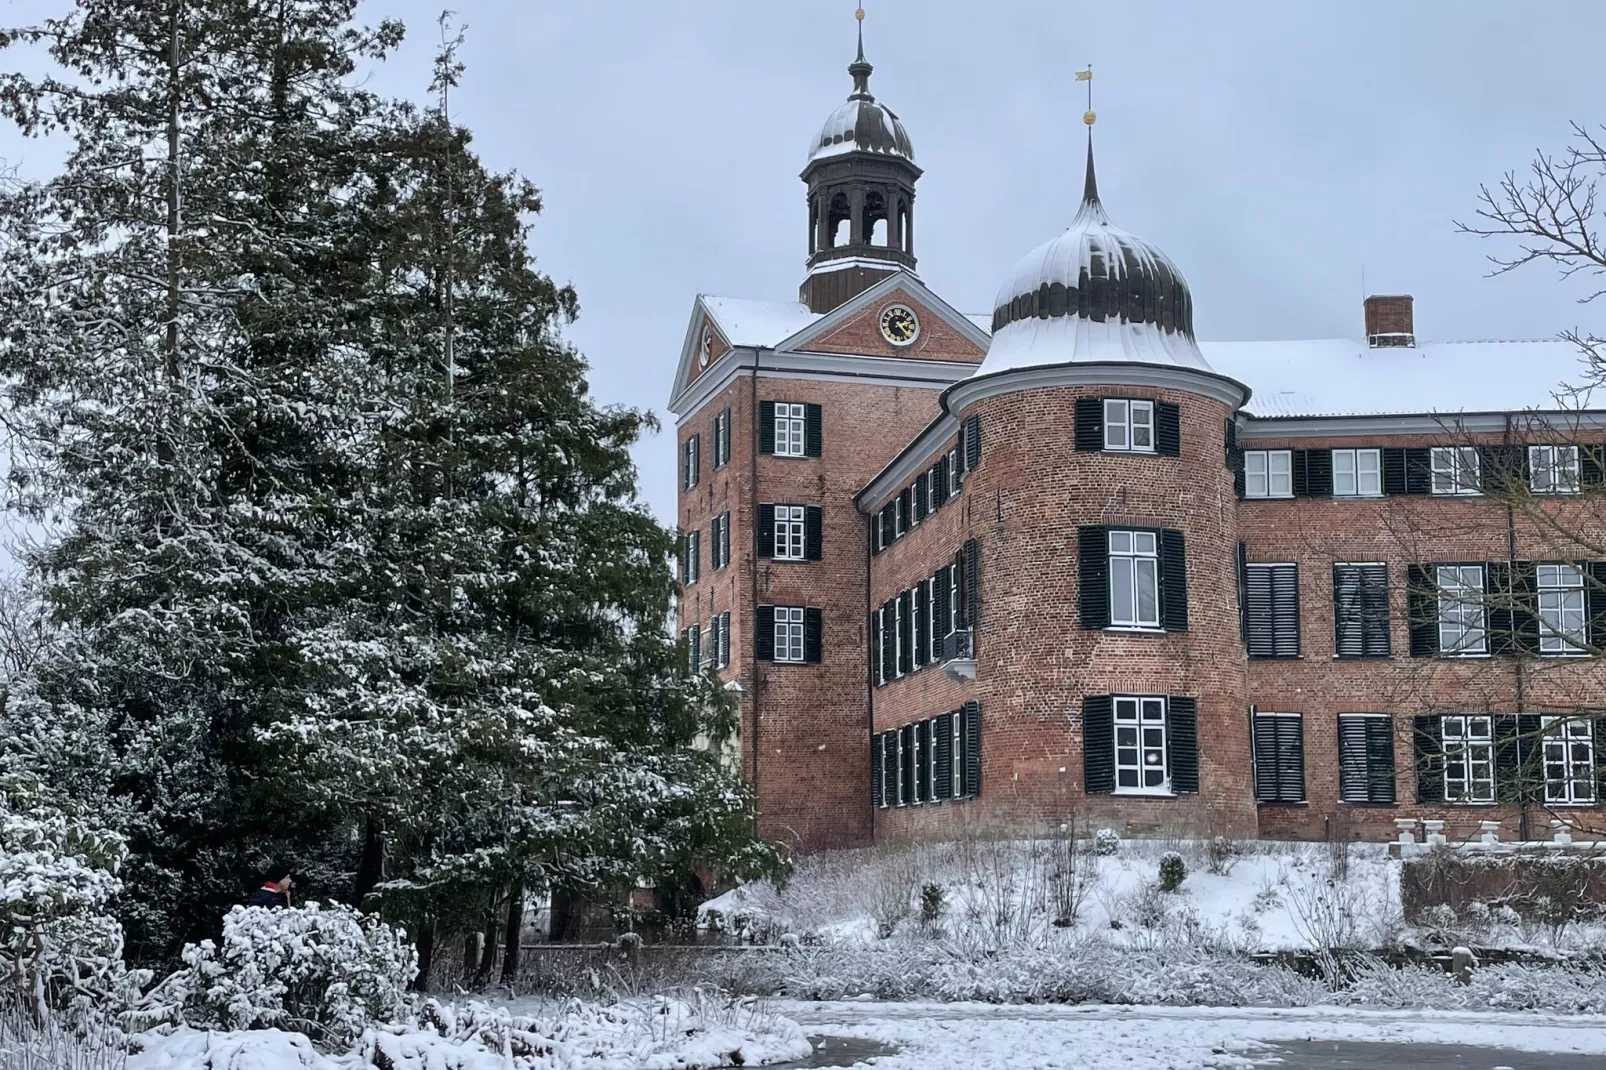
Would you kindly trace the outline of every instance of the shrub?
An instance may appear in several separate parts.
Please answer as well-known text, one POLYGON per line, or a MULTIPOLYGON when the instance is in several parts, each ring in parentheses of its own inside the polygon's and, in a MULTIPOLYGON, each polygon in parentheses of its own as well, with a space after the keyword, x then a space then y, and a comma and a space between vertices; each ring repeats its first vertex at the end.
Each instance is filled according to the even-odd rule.
POLYGON ((1093 838, 1094 853, 1101 856, 1110 856, 1115 855, 1119 852, 1121 844, 1121 838, 1113 829, 1105 827, 1096 831, 1093 838))
POLYGON ((942 886, 935 883, 928 882, 922 885, 920 896, 920 921, 923 926, 929 927, 934 925, 946 911, 946 894, 942 886))
POLYGON ((121 838, 53 801, 37 782, 13 777, 0 783, 0 975, 7 999, 26 1002, 40 1020, 52 1009, 115 1015, 124 1008, 149 975, 125 970, 122 959, 123 933, 108 904, 122 888, 116 874, 126 851, 121 838))
POLYGON ((328 1050, 345 1050, 371 1023, 397 1021, 408 1009, 407 987, 416 973, 416 953, 402 931, 337 903, 324 907, 314 902, 292 910, 237 906, 224 917, 221 947, 209 940, 186 946, 182 954, 186 968, 163 982, 163 990, 174 998, 187 1025, 222 1030, 277 1028, 306 1033, 328 1050))
POLYGON ((1174 851, 1168 851, 1161 857, 1159 865, 1159 889, 1164 892, 1174 892, 1182 886, 1187 874, 1185 862, 1180 854, 1174 851))
POLYGON ((1244 853, 1242 843, 1219 835, 1212 838, 1207 844, 1205 849, 1207 870, 1212 874, 1228 876, 1244 853))

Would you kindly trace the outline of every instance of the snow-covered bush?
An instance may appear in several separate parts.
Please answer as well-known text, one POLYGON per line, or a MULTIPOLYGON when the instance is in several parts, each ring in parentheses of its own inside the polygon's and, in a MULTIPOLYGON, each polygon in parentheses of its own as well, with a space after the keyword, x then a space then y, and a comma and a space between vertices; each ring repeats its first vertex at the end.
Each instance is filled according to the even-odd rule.
POLYGON ((108 903, 122 888, 116 874, 126 852, 121 838, 51 801, 36 782, 13 778, 0 783, 0 988, 10 1000, 26 1002, 42 1020, 48 1009, 115 1013, 123 1009, 146 975, 127 972, 122 962, 123 932, 108 903))
POLYGON ((1160 859, 1158 873, 1159 889, 1164 892, 1173 892, 1179 890, 1186 878, 1187 872, 1186 865, 1180 853, 1168 850, 1160 859))
POLYGON ((1224 876, 1229 875, 1245 852, 1241 842, 1219 835, 1212 838, 1205 847, 1206 867, 1209 873, 1224 876))
POLYGON ((1121 838, 1113 829, 1107 827, 1096 830, 1093 839, 1093 846, 1095 854, 1102 856, 1112 856, 1118 854, 1121 846, 1121 838))
POLYGON ((375 918, 337 904, 322 906, 314 902, 292 910, 237 906, 224 917, 221 945, 209 940, 186 946, 182 954, 186 968, 165 981, 161 987, 189 1026, 223 1030, 279 1028, 305 1033, 329 1050, 343 1050, 373 1024, 398 1021, 408 1010, 407 988, 417 970, 417 954, 404 933, 375 918))

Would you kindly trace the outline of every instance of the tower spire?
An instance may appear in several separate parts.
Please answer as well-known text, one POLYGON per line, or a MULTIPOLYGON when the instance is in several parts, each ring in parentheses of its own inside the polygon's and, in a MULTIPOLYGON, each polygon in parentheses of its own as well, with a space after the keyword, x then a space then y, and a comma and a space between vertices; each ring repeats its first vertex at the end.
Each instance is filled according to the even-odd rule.
POLYGON ((1088 67, 1075 73, 1076 80, 1087 82, 1087 109, 1084 113, 1083 120, 1088 129, 1087 134, 1087 146, 1083 201, 1083 206, 1101 206, 1098 197, 1092 138, 1092 128, 1096 121, 1096 114, 1093 110, 1091 95, 1093 71, 1090 63, 1088 67))
POLYGON ((848 99, 869 101, 874 99, 868 88, 868 81, 874 67, 865 59, 863 44, 863 22, 865 15, 864 8, 858 7, 855 17, 858 23, 858 50, 855 60, 850 65, 848 70, 854 82, 854 90, 848 99))

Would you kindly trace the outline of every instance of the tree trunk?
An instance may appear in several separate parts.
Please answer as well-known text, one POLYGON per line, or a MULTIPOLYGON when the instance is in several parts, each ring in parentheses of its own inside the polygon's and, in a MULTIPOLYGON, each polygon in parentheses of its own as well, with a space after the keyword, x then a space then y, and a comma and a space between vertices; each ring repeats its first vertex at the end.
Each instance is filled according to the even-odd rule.
POLYGON ((510 886, 510 899, 507 910, 504 937, 504 955, 501 974, 502 984, 512 984, 518 974, 519 958, 519 947, 521 939, 524 908, 524 885, 522 880, 516 878, 510 886))
POLYGON ((474 975, 475 987, 482 987, 488 983, 493 969, 496 953, 497 922, 494 899, 487 909, 484 921, 484 940, 480 947, 480 955, 477 969, 474 975))
POLYGON ((434 918, 429 918, 421 923, 417 939, 418 963, 418 972, 411 987, 416 991, 423 991, 427 989, 432 963, 436 932, 436 926, 434 918))
POLYGON ((386 847, 382 823, 378 818, 371 816, 365 820, 364 842, 354 882, 355 904, 360 907, 363 901, 384 878, 385 851, 386 847))

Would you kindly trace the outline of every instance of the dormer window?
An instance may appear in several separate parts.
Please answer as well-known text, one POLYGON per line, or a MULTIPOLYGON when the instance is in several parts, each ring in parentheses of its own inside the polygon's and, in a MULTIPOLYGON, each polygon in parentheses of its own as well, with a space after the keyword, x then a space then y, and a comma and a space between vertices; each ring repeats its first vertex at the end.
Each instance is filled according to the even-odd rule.
POLYGON ((1105 399, 1103 417, 1104 449, 1113 451, 1154 452, 1155 447, 1154 428, 1154 406, 1152 401, 1118 399, 1105 399))

